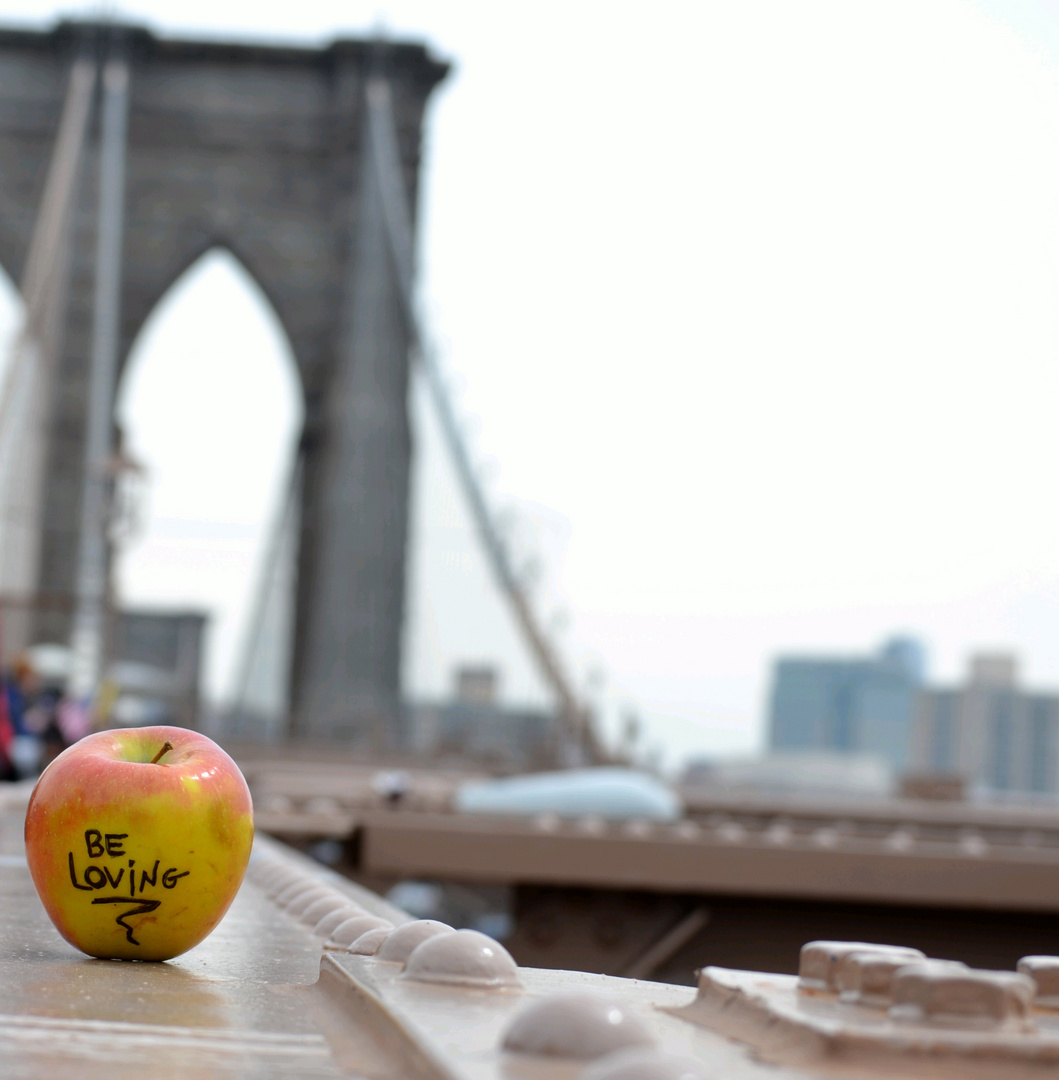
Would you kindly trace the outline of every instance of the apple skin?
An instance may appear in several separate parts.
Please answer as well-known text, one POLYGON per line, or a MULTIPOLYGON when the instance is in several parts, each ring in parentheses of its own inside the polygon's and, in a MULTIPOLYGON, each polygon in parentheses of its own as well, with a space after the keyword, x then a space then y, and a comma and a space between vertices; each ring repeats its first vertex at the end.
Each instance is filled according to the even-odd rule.
POLYGON ((25 825, 26 859, 40 899, 61 936, 91 957, 164 961, 185 952, 206 937, 223 917, 243 880, 253 840, 253 813, 249 789, 236 763, 206 735, 183 728, 160 726, 135 729, 114 729, 91 734, 66 749, 44 770, 30 798, 25 825), (172 746, 156 764, 151 761, 167 742, 172 746))

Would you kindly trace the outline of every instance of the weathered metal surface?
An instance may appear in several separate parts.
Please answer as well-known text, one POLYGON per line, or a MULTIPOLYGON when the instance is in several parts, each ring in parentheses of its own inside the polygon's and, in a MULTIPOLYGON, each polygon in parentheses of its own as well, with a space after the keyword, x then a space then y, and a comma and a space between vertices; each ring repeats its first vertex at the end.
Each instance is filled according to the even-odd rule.
POLYGON ((1007 967, 1030 952, 1059 952, 1059 811, 1044 808, 941 805, 912 800, 876 801, 780 799, 717 796, 688 808, 694 815, 672 824, 577 819, 464 816, 452 812, 454 790, 466 777, 409 768, 403 796, 387 800, 374 782, 378 769, 301 761, 279 765, 257 757, 248 770, 262 827, 302 845, 324 837, 341 841, 342 871, 383 891, 399 880, 437 881, 507 892, 515 927, 509 945, 521 964, 657 978, 691 984, 695 969, 707 964, 792 972, 798 946, 807 939, 832 936, 904 941, 925 951, 988 967, 1007 967))
MULTIPOLYGON (((22 815, 14 792, 0 831, 0 1072, 6 1077, 101 1076, 156 1076, 335 1077, 344 1075, 315 1016, 321 1006, 313 999, 320 966, 320 940, 271 902, 260 886, 246 884, 219 928, 199 946, 171 962, 155 964, 88 959, 61 939, 46 917, 26 870, 21 843, 22 815)), ((345 880, 316 869, 296 856, 272 855, 278 846, 264 837, 255 847, 255 866, 270 859, 309 882, 316 881, 349 899, 400 920, 407 916, 345 880)))
POLYGON ((817 991, 800 990, 797 978, 715 968, 704 971, 698 990, 580 972, 517 968, 503 946, 474 931, 430 931, 378 897, 266 838, 259 838, 245 885, 219 928, 199 946, 173 961, 155 964, 87 959, 59 938, 32 890, 21 847, 21 824, 28 785, 0 791, 0 1075, 21 1078, 243 1077, 372 1078, 376 1080, 652 1080, 859 1080, 901 1077, 1019 1080, 1052 1075, 1059 1059, 1059 1014, 1038 1005, 1035 994, 1050 991, 1056 957, 1028 957, 1024 972, 989 972, 919 960, 895 969, 874 1005, 843 998, 839 992, 856 964, 895 956, 894 950, 861 943, 815 942, 803 950, 804 977, 817 991), (408 940, 399 948, 362 956, 339 943, 330 920, 356 912, 385 933, 408 940))
POLYGON ((427 877, 448 877, 465 881, 573 884, 665 891, 815 898, 1059 912, 1059 848, 969 843, 967 838, 896 845, 886 837, 875 839, 846 834, 837 828, 779 838, 723 823, 712 828, 687 821, 675 824, 611 823, 589 818, 569 821, 481 818, 469 816, 368 812, 362 818, 361 860, 366 873, 427 877))
POLYGON ((1000 838, 1021 834, 1026 830, 1044 830, 1040 839, 1059 846, 1059 806, 1046 802, 1036 805, 1025 803, 991 803, 913 798, 843 798, 730 791, 702 785, 685 785, 679 790, 689 817, 705 820, 721 814, 752 827, 779 819, 796 829, 811 829, 827 822, 842 822, 865 831, 894 829, 906 825, 925 830, 975 827, 1000 838))
POLYGON ((258 758, 245 769, 268 830, 292 835, 350 837, 359 830, 365 871, 428 876, 443 867, 447 876, 479 880, 601 885, 807 897, 1059 911, 1059 808, 936 803, 915 800, 814 800, 686 794, 687 817, 670 825, 640 821, 611 822, 593 817, 563 819, 550 815, 527 818, 454 814, 455 790, 475 774, 405 769, 406 790, 399 800, 387 800, 377 785, 380 767, 304 762, 278 763, 258 758))
MULTIPOLYGON (((420 958, 407 975, 399 963, 322 949, 322 936, 307 925, 320 908, 357 908, 401 926, 409 917, 370 893, 265 838, 259 839, 246 883, 220 927, 197 948, 165 964, 92 960, 67 945, 49 923, 29 881, 21 848, 22 811, 28 786, 2 792, 0 819, 0 1069, 5 1077, 144 1077, 383 1077, 439 1080, 508 1075, 512 1060, 501 1048, 502 1033, 514 1015, 539 995, 574 986, 630 995, 627 1007, 648 1017, 655 1004, 681 1005, 691 996, 687 989, 552 972, 515 971, 503 950, 484 935, 463 932, 446 936, 455 946, 420 958)), ((675 1046, 714 1045, 735 1062, 740 1056, 721 1041, 659 1013, 651 1021, 675 1046)), ((574 1077, 584 1063, 554 1061, 519 1065, 524 1075, 574 1077)), ((755 1067, 732 1076, 764 1076, 755 1067)))
MULTIPOLYGON (((950 1078, 957 1080, 1022 1080, 1053 1075, 1059 1064, 1059 1014, 1035 1001, 1036 987, 1030 976, 1010 971, 983 971, 946 961, 918 960, 897 968, 889 992, 870 1003, 828 990, 813 989, 796 977, 709 967, 700 972, 697 997, 691 1005, 674 1010, 675 1014, 748 1044, 763 1061, 832 1076, 888 1076, 950 1078)), ((881 947, 849 943, 868 951, 881 947)))

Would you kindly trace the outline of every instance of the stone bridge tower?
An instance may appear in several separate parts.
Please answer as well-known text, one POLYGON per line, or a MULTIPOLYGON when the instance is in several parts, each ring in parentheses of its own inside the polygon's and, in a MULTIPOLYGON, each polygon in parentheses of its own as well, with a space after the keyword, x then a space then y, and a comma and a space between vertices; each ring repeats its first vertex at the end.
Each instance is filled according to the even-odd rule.
MULTIPOLYGON (((315 738, 346 737, 367 720, 389 720, 396 714, 404 590, 410 439, 407 411, 408 339, 377 204, 366 185, 364 88, 368 72, 385 75, 390 84, 406 191, 416 192, 422 117, 427 97, 447 71, 420 46, 341 41, 322 49, 165 40, 126 26, 63 23, 51 32, 0 31, 0 262, 15 281, 20 281, 73 59, 90 52, 102 63, 118 49, 130 65, 118 360, 122 367, 144 322, 173 283, 206 251, 219 245, 233 252, 267 295, 290 339, 304 395, 305 424, 301 442, 301 515, 292 688, 292 733, 315 738)), ((68 641, 79 533, 90 346, 100 129, 95 118, 83 157, 73 224, 68 297, 48 442, 37 594, 45 601, 34 627, 35 640, 68 641)))

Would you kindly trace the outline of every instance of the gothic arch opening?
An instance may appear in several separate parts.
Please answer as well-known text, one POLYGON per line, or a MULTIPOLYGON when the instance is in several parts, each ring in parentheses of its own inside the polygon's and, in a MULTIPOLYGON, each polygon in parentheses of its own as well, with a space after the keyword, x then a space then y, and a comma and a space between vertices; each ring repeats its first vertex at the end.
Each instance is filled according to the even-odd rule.
POLYGON ((303 398, 290 341, 264 292, 232 252, 216 246, 205 253, 172 285, 146 321, 131 350, 118 389, 116 416, 128 456, 143 466, 138 509, 134 506, 129 534, 117 556, 114 576, 117 601, 125 607, 198 610, 210 615, 205 644, 202 689, 206 711, 230 698, 268 544, 286 489, 302 424, 303 398))

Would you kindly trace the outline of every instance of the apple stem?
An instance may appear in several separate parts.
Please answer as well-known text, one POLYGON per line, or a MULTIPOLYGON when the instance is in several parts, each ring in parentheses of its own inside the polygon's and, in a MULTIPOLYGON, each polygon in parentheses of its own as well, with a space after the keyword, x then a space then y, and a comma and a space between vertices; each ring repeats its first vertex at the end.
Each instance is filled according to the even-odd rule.
POLYGON ((150 763, 153 764, 158 763, 163 756, 169 751, 173 749, 172 744, 167 740, 162 747, 151 761, 150 763))

